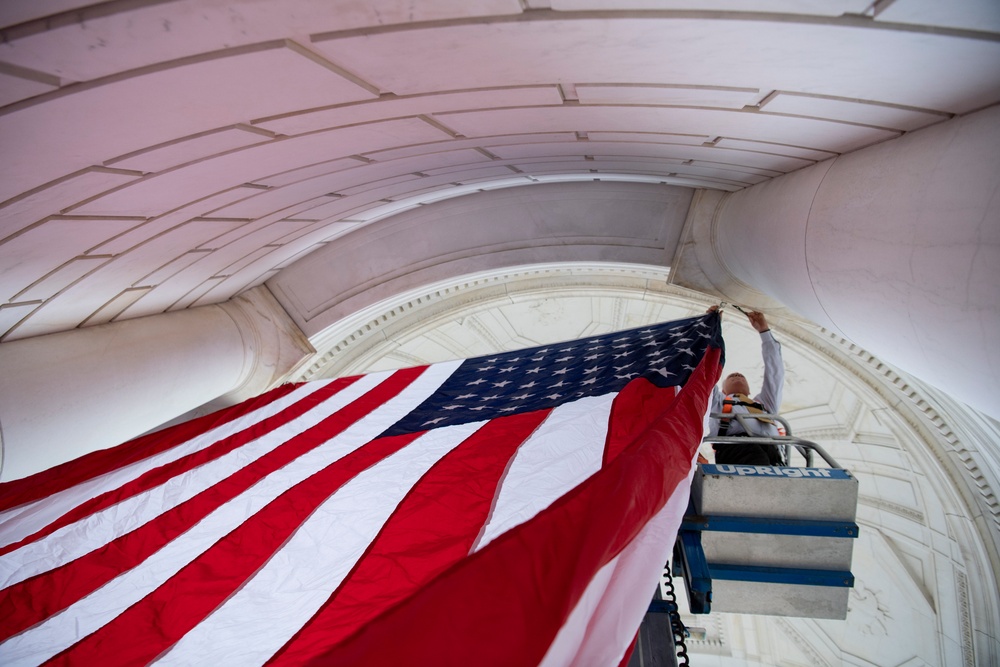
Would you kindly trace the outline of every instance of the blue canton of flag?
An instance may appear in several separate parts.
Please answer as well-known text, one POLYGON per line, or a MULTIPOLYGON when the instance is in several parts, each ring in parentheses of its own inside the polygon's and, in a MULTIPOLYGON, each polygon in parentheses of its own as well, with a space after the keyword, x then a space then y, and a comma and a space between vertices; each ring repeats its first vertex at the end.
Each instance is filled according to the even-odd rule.
POLYGON ((706 315, 560 343, 474 358, 465 361, 438 390, 414 410, 384 432, 384 436, 397 435, 555 407, 567 402, 619 391, 634 378, 644 377, 659 386, 675 386, 684 384, 710 344, 724 349, 722 339, 707 322, 706 315))

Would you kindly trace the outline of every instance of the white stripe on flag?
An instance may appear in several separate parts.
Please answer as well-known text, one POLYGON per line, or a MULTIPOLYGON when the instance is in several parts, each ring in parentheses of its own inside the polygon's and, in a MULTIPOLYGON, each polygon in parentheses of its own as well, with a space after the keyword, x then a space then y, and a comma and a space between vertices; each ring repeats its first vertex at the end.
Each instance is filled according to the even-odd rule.
MULTIPOLYGON (((538 667, 564 667, 571 664, 581 643, 586 636, 593 612, 597 608, 611 581, 618 561, 617 556, 601 568, 593 577, 568 618, 560 629, 538 667)), ((610 662, 601 664, 614 665, 610 662)))
POLYGON ((256 410, 210 430, 176 446, 147 458, 32 502, 0 512, 0 547, 14 543, 34 533, 83 502, 120 487, 151 470, 203 449, 222 439, 239 432, 282 411, 289 406, 327 385, 330 381, 306 383, 286 395, 256 410))
POLYGON ((502 483, 492 515, 474 551, 478 551, 504 532, 528 520, 601 468, 611 406, 617 393, 586 398, 559 406, 518 450, 502 483))
MULTIPOLYGON (((211 546, 286 490, 376 437, 390 424, 416 407, 439 387, 461 362, 433 365, 398 395, 337 436, 270 475, 210 514, 192 528, 136 567, 42 623, 0 644, 0 665, 36 664, 49 658, 96 630, 159 586, 211 546)), ((278 444, 285 442, 289 436, 274 435, 273 439, 278 444)), ((328 403, 342 397, 343 391, 330 398, 328 403)), ((350 387, 362 383, 363 378, 350 387)))
POLYGON ((354 478, 315 510, 281 549, 235 594, 172 647, 156 664, 184 666, 194 664, 231 665, 262 665, 290 639, 315 613, 343 581, 413 485, 441 458, 478 430, 486 421, 446 427, 431 431, 354 478))
POLYGON ((358 398, 390 376, 391 371, 363 377, 305 414, 270 433, 203 465, 176 476, 161 484, 63 527, 44 537, 0 557, 0 588, 4 588, 74 560, 141 526, 161 514, 179 505, 243 468, 358 398))
POLYGON ((670 499, 618 556, 613 559, 598 572, 556 637, 539 667, 581 667, 593 665, 618 665, 630 645, 646 611, 671 552, 674 540, 687 507, 693 470, 692 474, 679 483, 670 499))

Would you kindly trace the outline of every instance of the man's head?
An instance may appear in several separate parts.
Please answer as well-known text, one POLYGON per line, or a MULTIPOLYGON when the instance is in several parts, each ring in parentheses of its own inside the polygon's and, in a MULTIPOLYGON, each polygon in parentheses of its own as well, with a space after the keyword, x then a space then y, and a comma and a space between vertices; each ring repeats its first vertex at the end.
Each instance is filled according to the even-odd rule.
POLYGON ((749 395, 750 391, 749 385, 745 377, 740 373, 736 372, 729 375, 724 379, 722 386, 722 392, 725 394, 740 394, 749 395))

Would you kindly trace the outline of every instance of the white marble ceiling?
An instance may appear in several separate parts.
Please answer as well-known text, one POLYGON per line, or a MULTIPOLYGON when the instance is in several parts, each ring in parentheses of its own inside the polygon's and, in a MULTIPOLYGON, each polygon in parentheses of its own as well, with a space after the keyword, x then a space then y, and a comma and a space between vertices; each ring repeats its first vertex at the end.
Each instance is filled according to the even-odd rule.
MULTIPOLYGON (((492 228, 421 236, 429 203, 468 194, 467 209, 502 198, 493 190, 518 187, 542 199, 541 183, 623 181, 593 189, 608 201, 554 231, 553 245, 571 247, 573 238, 603 239, 594 254, 556 259, 632 262, 633 268, 591 270, 584 288, 545 277, 538 294, 515 295, 504 286, 496 309, 482 303, 455 317, 463 297, 449 287, 422 305, 421 320, 385 317, 381 328, 365 328, 374 311, 345 306, 338 329, 307 331, 320 354, 299 371, 302 377, 412 363, 587 334, 596 326, 621 327, 673 314, 661 299, 663 273, 635 262, 669 264, 677 227, 649 225, 644 234, 593 211, 636 200, 632 183, 661 184, 666 197, 685 188, 735 190, 1000 102, 1000 2, 993 0, 296 0, 7 0, 0 4, 0 176, 0 342, 224 301, 279 274, 309 277, 308 253, 343 259, 346 289, 362 284, 349 263, 353 247, 386 239, 406 224, 407 258, 481 257, 462 242, 491 236, 492 228)), ((850 624, 712 617, 697 649, 700 664, 971 664, 998 651, 996 600, 978 586, 995 576, 998 516, 995 446, 976 447, 975 423, 949 423, 906 384, 861 350, 848 365, 845 352, 814 331, 796 338, 796 324, 788 322, 789 383, 785 408, 811 436, 826 443, 863 478, 858 586, 850 624)), ((731 359, 752 357, 745 330, 729 325, 731 359)), ((527 223, 501 240, 522 247, 538 246, 527 223)), ((680 306, 681 315, 704 306, 695 299, 680 306)), ((462 225, 497 224, 471 215, 462 225)), ((390 268, 405 276, 416 275, 408 264, 390 268)))
POLYGON ((347 0, 98 2, 11 0, 0 5, 0 234, 0 340, 11 340, 226 300, 356 228, 427 202, 477 190, 563 180, 618 180, 734 190, 1000 101, 1000 5, 994 0, 745 0, 519 0, 351 1, 347 0))

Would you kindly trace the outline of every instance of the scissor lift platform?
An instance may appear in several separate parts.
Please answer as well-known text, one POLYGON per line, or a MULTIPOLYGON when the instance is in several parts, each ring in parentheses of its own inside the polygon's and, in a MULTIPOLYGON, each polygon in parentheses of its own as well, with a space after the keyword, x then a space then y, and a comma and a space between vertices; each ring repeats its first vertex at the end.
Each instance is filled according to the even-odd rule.
POLYGON ((705 464, 698 466, 693 480, 690 505, 679 532, 674 561, 674 574, 684 574, 692 614, 717 611, 813 618, 846 619, 849 591, 855 580, 850 571, 854 540, 858 535, 856 520, 858 481, 850 472, 839 467, 817 444, 783 436, 780 441, 814 449, 834 467, 802 467, 705 464))

